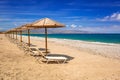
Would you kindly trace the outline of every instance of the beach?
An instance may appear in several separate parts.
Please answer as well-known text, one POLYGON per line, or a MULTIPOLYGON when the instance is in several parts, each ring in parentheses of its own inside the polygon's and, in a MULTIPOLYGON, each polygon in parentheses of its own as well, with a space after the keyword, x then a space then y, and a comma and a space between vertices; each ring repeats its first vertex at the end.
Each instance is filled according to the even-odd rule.
MULTIPOLYGON (((25 54, 24 51, 19 49, 16 44, 12 43, 2 34, 0 34, 0 76, 0 80, 120 80, 120 44, 114 44, 90 42, 80 41, 61 39, 55 39, 49 38, 48 41, 48 49, 49 49, 51 53, 55 53, 64 54, 72 57, 72 59, 68 61, 64 64, 59 64, 55 63, 51 64, 45 64, 44 62, 36 61, 35 57, 32 56, 28 54, 25 54)), ((44 38, 32 37, 31 38, 31 44, 41 48, 44 48, 45 42, 44 38)), ((27 42, 28 38, 24 36, 23 39, 24 42, 27 42)))

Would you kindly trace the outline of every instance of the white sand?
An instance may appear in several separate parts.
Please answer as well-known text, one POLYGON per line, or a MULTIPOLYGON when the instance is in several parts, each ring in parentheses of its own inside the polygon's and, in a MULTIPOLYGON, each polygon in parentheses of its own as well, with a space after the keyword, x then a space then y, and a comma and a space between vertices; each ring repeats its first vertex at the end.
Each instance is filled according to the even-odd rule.
MULTIPOLYGON (((47 64, 39 62, 38 63, 34 57, 29 55, 30 54, 24 55, 26 54, 15 45, 17 44, 14 44, 8 41, 9 40, 2 35, 0 35, 1 38, 2 36, 2 40, 0 40, 0 80, 120 80, 120 60, 118 59, 111 58, 105 57, 98 55, 93 55, 94 51, 94 50, 101 53, 101 54, 105 54, 102 52, 106 51, 107 55, 108 55, 106 48, 110 49, 108 50, 109 52, 114 51, 117 55, 119 53, 119 49, 117 53, 115 51, 120 48, 119 47, 119 45, 98 44, 94 43, 96 44, 85 42, 72 42, 68 40, 62 40, 48 39, 48 47, 51 53, 58 53, 67 55, 73 57, 73 59, 64 64, 55 64, 57 63, 51 64, 47 64), (106 49, 106 50, 102 51, 102 49, 106 49)), ((32 38, 31 39, 31 43, 37 46, 38 47, 44 48, 44 39, 32 38)), ((25 39, 23 40, 27 42, 27 38, 23 38, 25 39)), ((111 52, 110 55, 111 53, 113 56, 114 56, 111 52)))

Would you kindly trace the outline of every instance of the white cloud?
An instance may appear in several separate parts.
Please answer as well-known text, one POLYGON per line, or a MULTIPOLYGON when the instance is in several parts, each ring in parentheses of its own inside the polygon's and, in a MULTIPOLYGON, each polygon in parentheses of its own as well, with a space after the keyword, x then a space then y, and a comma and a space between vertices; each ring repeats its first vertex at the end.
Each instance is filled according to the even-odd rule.
POLYGON ((119 33, 118 32, 120 33, 120 26, 118 25, 112 25, 114 26, 110 26, 98 27, 83 27, 79 28, 79 30, 91 32, 95 32, 104 33, 115 32, 119 33))
POLYGON ((69 25, 66 25, 66 27, 69 27, 69 25))
POLYGON ((70 27, 72 28, 76 28, 78 26, 75 24, 71 24, 70 27))
POLYGON ((18 24, 16 23, 12 23, 16 26, 18 26, 18 24))
POLYGON ((95 33, 120 33, 120 25, 104 26, 94 27, 89 26, 87 27, 81 25, 71 24, 72 25, 67 25, 66 29, 73 30, 85 31, 95 33))
POLYGON ((72 24, 70 25, 66 25, 66 28, 73 29, 73 28, 76 29, 84 27, 82 25, 72 24))
POLYGON ((120 21, 120 13, 118 12, 114 13, 112 15, 104 17, 103 19, 99 19, 97 20, 104 21, 120 21))

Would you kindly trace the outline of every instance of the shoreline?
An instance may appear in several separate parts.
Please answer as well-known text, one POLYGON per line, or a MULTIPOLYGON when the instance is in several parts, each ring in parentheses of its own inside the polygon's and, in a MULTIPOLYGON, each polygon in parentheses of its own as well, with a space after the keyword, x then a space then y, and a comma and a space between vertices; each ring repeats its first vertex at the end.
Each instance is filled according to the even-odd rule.
MULTIPOLYGON (((120 43, 111 43, 107 42, 109 43, 105 42, 93 41, 80 40, 71 39, 59 38, 50 38, 49 36, 49 39, 54 39, 58 40, 56 39, 60 40, 64 40, 77 41, 89 43, 99 44, 112 45, 120 45, 120 43)), ((29 37, 39 38, 43 38, 44 40, 44 37, 32 36, 29 37)), ((26 37, 28 36, 24 35, 22 35, 26 37)))
MULTIPOLYGON (((111 58, 118 59, 120 60, 120 44, 116 44, 102 43, 90 42, 84 41, 74 40, 64 39, 52 38, 48 38, 48 44, 50 42, 55 43, 59 45, 61 45, 65 46, 63 45, 67 46, 78 49, 78 50, 83 51, 90 53, 94 55, 99 55, 105 57, 111 58)), ((30 37, 31 38, 31 42, 34 40, 41 41, 45 42, 44 41, 45 38, 39 37, 32 37, 34 36, 30 37)), ((27 42, 27 36, 24 36, 26 39, 27 42)))
MULTIPOLYGON (((100 36, 96 34, 92 34, 94 35, 90 34, 84 35, 85 34, 76 35, 72 34, 74 35, 65 34, 65 36, 62 35, 64 34, 58 35, 60 34, 48 34, 48 38, 52 38, 61 39, 76 40, 80 41, 93 42, 97 43, 110 44, 120 44, 120 40, 119 35, 117 37, 115 34, 115 38, 112 34, 108 35, 100 35, 100 36), (110 36, 110 40, 109 37, 109 35, 110 36), (108 38, 106 38, 107 36, 108 38), (97 36, 96 37, 96 35, 97 35, 97 36), (58 37, 57 38, 57 36, 58 36, 58 37), (67 37, 68 36, 70 37, 67 37), (86 37, 85 38, 85 36, 86 36, 86 37), (103 36, 103 37, 102 38, 102 36, 103 36), (111 37, 112 36, 114 37, 111 37), (87 39, 87 37, 88 37, 88 38, 87 39)), ((39 34, 33 35, 31 34, 32 37, 43 37, 44 39, 44 34, 39 34)), ((23 35, 25 34, 22 35, 27 36, 27 34, 23 35)))

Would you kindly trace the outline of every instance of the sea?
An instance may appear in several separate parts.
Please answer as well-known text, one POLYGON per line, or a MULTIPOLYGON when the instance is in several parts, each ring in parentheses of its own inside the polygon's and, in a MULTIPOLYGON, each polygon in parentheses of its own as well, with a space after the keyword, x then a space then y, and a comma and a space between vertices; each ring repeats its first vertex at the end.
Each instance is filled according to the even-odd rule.
MULTIPOLYGON (((109 43, 111 43, 120 44, 120 34, 48 34, 48 38, 52 38, 63 39, 78 40, 83 41, 96 42, 109 43)), ((30 36, 35 37, 45 37, 45 34, 30 34, 30 36)), ((22 34, 25 36, 27 36, 27 34, 22 34)))

